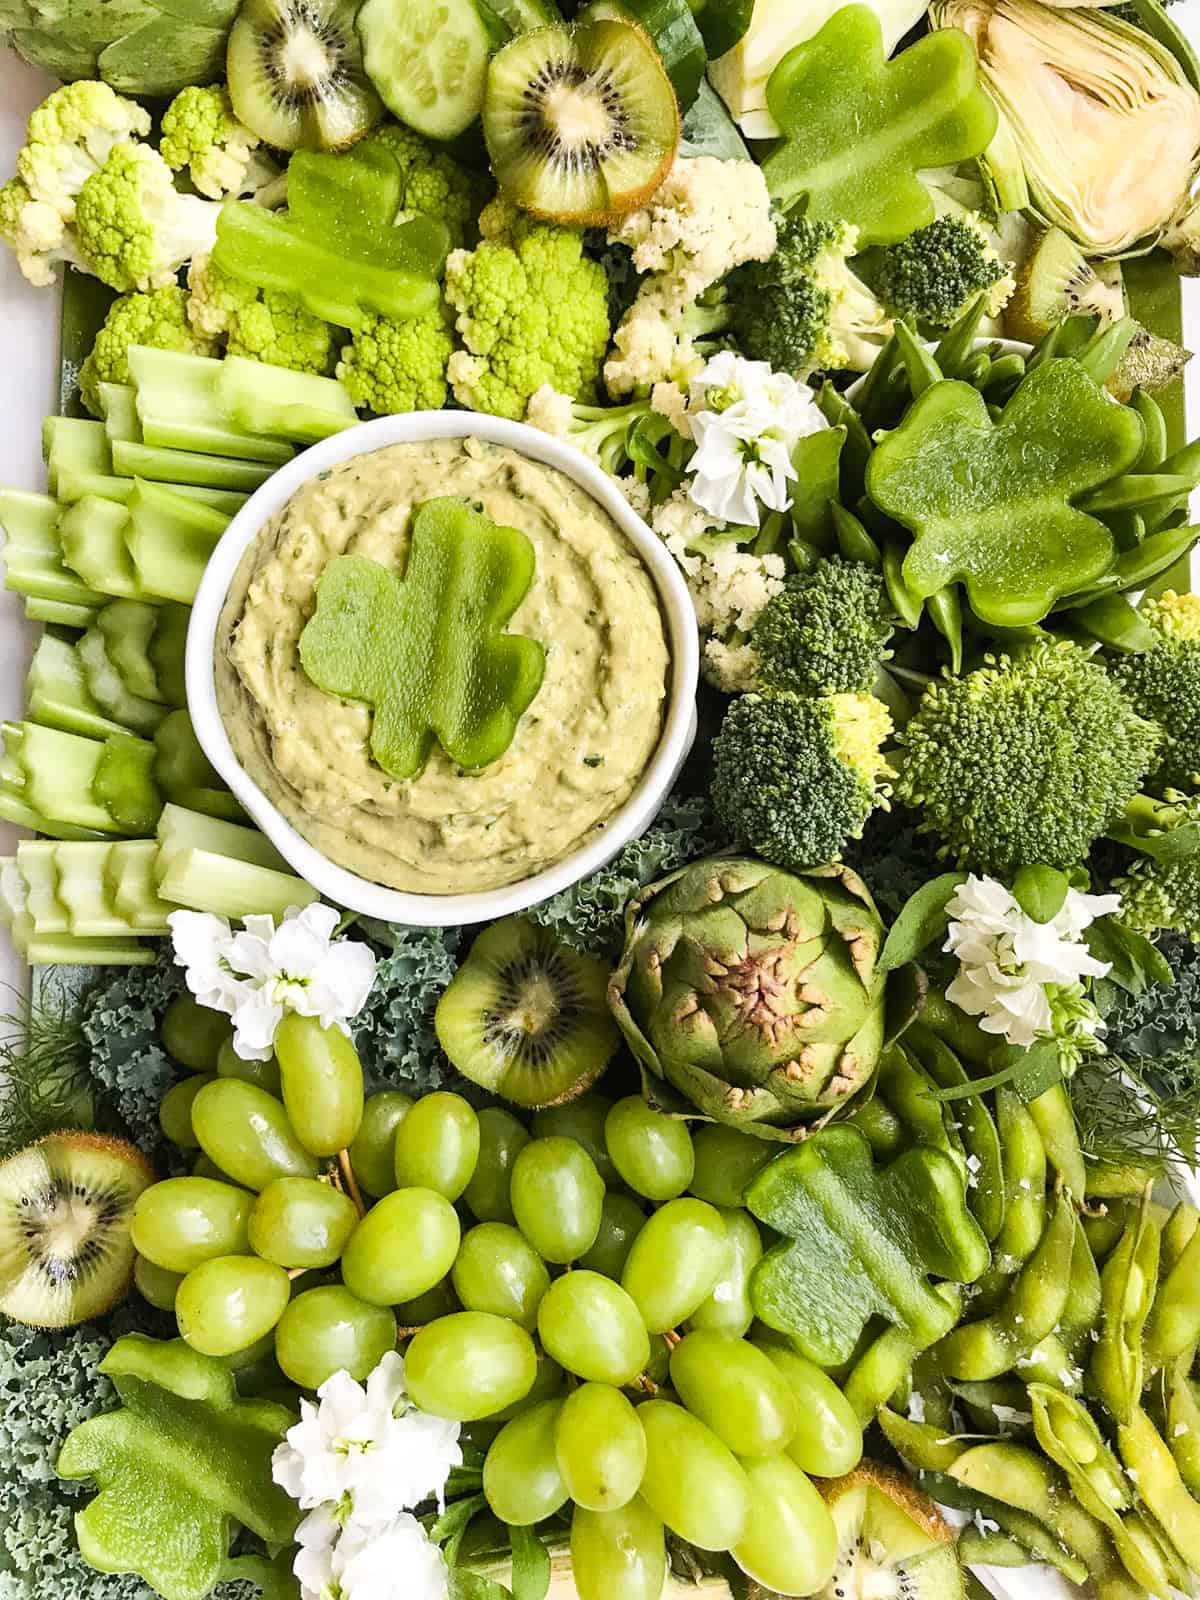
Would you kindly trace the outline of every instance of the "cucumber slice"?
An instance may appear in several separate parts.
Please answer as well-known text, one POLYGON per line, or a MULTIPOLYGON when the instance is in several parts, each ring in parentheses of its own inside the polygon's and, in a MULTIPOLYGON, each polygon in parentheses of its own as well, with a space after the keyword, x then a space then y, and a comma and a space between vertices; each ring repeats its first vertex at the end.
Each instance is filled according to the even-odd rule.
POLYGON ((696 99, 707 66, 707 51, 688 0, 595 0, 581 15, 580 22, 611 20, 633 22, 647 33, 658 51, 676 94, 681 111, 686 111, 696 99))
POLYGON ((95 738, 103 739, 111 733, 123 731, 122 724, 107 714, 89 691, 83 667, 75 647, 64 639, 51 634, 43 634, 33 656, 26 682, 26 699, 30 721, 95 738))
POLYGON ((123 600, 108 605, 100 612, 97 625, 103 637, 108 657, 129 693, 146 700, 164 703, 164 698, 159 691, 156 674, 148 658, 148 650, 157 625, 158 607, 143 602, 123 600))
POLYGON ((129 519, 127 508, 119 503, 92 496, 86 496, 64 510, 59 523, 59 535, 65 564, 96 593, 125 598, 139 598, 143 593, 125 539, 125 532, 129 519))
POLYGON ((160 896, 174 904, 231 918, 241 918, 253 914, 270 914, 279 921, 291 906, 305 907, 319 898, 317 892, 303 880, 292 875, 198 849, 186 849, 174 856, 165 872, 159 869, 158 882, 160 896))
POLYGON ((366 71, 388 108, 402 121, 433 140, 455 138, 474 122, 482 110, 489 52, 488 31, 473 0, 365 0, 356 21, 366 71))
POLYGON ((286 871, 286 864, 265 835, 252 828, 214 819, 169 802, 164 808, 156 830, 159 850, 156 872, 160 878, 180 855, 193 849, 281 871, 286 871))

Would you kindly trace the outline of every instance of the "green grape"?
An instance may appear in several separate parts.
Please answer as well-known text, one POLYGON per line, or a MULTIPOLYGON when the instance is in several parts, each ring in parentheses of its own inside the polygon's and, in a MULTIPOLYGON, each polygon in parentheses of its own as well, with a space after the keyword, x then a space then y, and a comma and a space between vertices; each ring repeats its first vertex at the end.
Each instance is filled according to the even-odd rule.
POLYGON ((462 1311, 442 1318, 415 1333, 405 1353, 405 1378, 410 1397, 419 1408, 457 1421, 475 1421, 493 1415, 527 1396, 537 1376, 537 1355, 531 1336, 512 1321, 485 1312, 462 1311))
POLYGON ((193 1163, 191 1170, 192 1176, 208 1178, 229 1185, 232 1181, 202 1150, 193 1163))
POLYGON ((461 1198, 478 1221, 512 1223, 514 1218, 510 1200, 511 1168, 518 1154, 530 1141, 530 1133, 510 1112, 499 1107, 486 1107, 478 1113, 480 1149, 476 1168, 461 1198))
POLYGON ((631 1401, 614 1386, 586 1382, 571 1393, 563 1403, 554 1438, 558 1465, 572 1501, 592 1511, 614 1510, 627 1504, 638 1491, 646 1463, 645 1433, 631 1401))
POLYGON ((576 1140, 557 1137, 535 1139, 518 1154, 512 1170, 511 1201, 517 1225, 543 1260, 560 1264, 578 1260, 593 1246, 599 1231, 606 1185, 589 1155, 576 1140))
POLYGON ((164 1180, 149 1187, 137 1198, 131 1218, 130 1233, 135 1249, 157 1267, 182 1275, 209 1259, 248 1252, 248 1223, 254 1196, 233 1185, 203 1177, 183 1177, 164 1180))
POLYGON ((536 1328, 538 1307, 550 1284, 550 1276, 545 1264, 516 1228, 503 1223, 482 1223, 468 1231, 462 1240, 451 1274, 454 1288, 464 1308, 508 1317, 530 1332, 536 1328))
POLYGON ((739 1456, 764 1456, 781 1453, 795 1433, 799 1423, 796 1401, 786 1379, 765 1354, 744 1339, 700 1329, 687 1334, 675 1348, 670 1359, 671 1381, 683 1404, 739 1456))
POLYGON ((318 1019, 293 1013, 286 1014, 276 1030, 275 1051, 279 1066, 283 1103, 300 1144, 314 1156, 328 1157, 348 1148, 357 1134, 363 1114, 364 1090, 361 1061, 351 1039, 337 1026, 322 1027, 318 1019))
POLYGON ((484 1463, 482 1485, 489 1507, 500 1521, 515 1526, 530 1526, 556 1513, 569 1497, 557 1463, 555 1448, 555 1427, 563 1402, 553 1399, 524 1409, 502 1427, 490 1446, 484 1463))
POLYGON ((192 1104, 192 1123, 204 1153, 235 1181, 257 1192, 279 1176, 317 1177, 318 1160, 303 1147, 294 1132, 282 1102, 258 1087, 235 1079, 218 1078, 204 1086, 192 1104))
POLYGON ((741 1207, 744 1190, 754 1176, 780 1152, 780 1146, 722 1124, 706 1124, 698 1129, 694 1137, 695 1170, 689 1188, 692 1195, 720 1208, 741 1207))
POLYGON ((734 1559, 746 1574, 766 1589, 783 1595, 808 1595, 824 1590, 834 1575, 838 1557, 838 1534, 831 1514, 814 1485, 786 1454, 742 1462, 750 1487, 749 1509, 744 1532, 732 1548, 734 1559))
POLYGON ((368 1193, 378 1198, 397 1188, 394 1163, 395 1130, 413 1103, 410 1096, 394 1090, 375 1094, 365 1101, 360 1129, 349 1147, 351 1165, 360 1186, 368 1193))
POLYGON ((631 1196, 609 1191, 604 1197, 600 1227, 593 1245, 580 1259, 580 1266, 618 1281, 634 1239, 647 1220, 645 1213, 631 1196))
POLYGON ((237 1054, 231 1037, 222 1044, 217 1061, 217 1075, 251 1083, 278 1097, 281 1091, 281 1077, 278 1063, 274 1055, 265 1060, 247 1060, 237 1054))
POLYGON ((684 1121, 666 1116, 650 1107, 640 1095, 631 1095, 617 1102, 608 1113, 605 1125, 605 1136, 608 1152, 620 1176, 631 1189, 657 1204, 683 1194, 691 1182, 695 1160, 691 1135, 684 1121))
POLYGON ((753 1217, 742 1208, 721 1209, 729 1243, 729 1253, 726 1266, 707 1298, 699 1305, 688 1320, 689 1329, 703 1329, 738 1336, 745 1334, 755 1318, 749 1292, 750 1275, 763 1253, 762 1240, 753 1217))
POLYGON ((394 1308, 398 1324, 403 1329, 413 1330, 462 1308, 453 1288, 451 1279, 448 1275, 424 1293, 408 1301, 399 1302, 394 1308))
POLYGON ((619 1285, 595 1272, 577 1269, 556 1278, 542 1299, 538 1314, 538 1331, 544 1349, 565 1369, 586 1380, 619 1386, 632 1382, 645 1367, 649 1357, 649 1338, 633 1300, 619 1285))
POLYGON ((577 1506, 572 1517, 570 1545, 573 1581, 580 1600, 661 1600, 666 1579, 666 1554, 663 1524, 640 1497, 636 1497, 618 1510, 595 1512, 577 1506))
POLYGON ((187 1274, 179 1286, 175 1301, 175 1313, 180 1334, 196 1351, 209 1356, 228 1356, 258 1342, 276 1326, 290 1298, 290 1282, 285 1269, 252 1256, 235 1255, 209 1259, 187 1274))
POLYGON ((301 1292, 286 1308, 276 1328, 275 1343, 276 1361, 286 1377, 303 1389, 317 1389, 331 1374, 344 1369, 359 1382, 366 1379, 386 1353, 395 1347, 396 1325, 391 1309, 367 1304, 341 1285, 325 1285, 301 1292))
POLYGON ((185 1274, 169 1271, 156 1265, 147 1258, 139 1254, 134 1259, 134 1284, 138 1291, 149 1304, 161 1310, 170 1311, 174 1308, 176 1292, 185 1274))
POLYGON ((176 1083, 164 1095, 159 1106, 159 1120, 163 1133, 171 1142, 184 1149, 199 1149, 199 1142, 192 1127, 192 1106, 199 1091, 207 1084, 214 1081, 214 1075, 195 1074, 176 1083))
POLYGON ((166 1009, 160 1028, 161 1041, 166 1053, 190 1071, 211 1073, 217 1070, 219 1052, 224 1042, 232 1037, 233 1026, 229 1017, 199 1003, 190 995, 177 996, 166 1009))
POLYGON ((787 1454, 805 1472, 823 1478, 839 1477, 852 1471, 863 1457, 863 1428, 852 1406, 834 1380, 820 1368, 786 1346, 756 1339, 752 1341, 771 1360, 790 1387, 797 1405, 799 1424, 787 1448, 787 1454))
POLYGON ((481 1145, 479 1122, 475 1111, 463 1097, 449 1092, 438 1092, 426 1096, 415 1103, 396 1129, 394 1152, 394 1170, 397 1183, 402 1187, 421 1187, 434 1190, 453 1202, 463 1194, 476 1168, 481 1145))
POLYGON ((581 1144, 596 1166, 607 1187, 615 1185, 621 1180, 605 1143, 605 1123, 613 1102, 602 1094, 592 1092, 566 1103, 544 1107, 533 1114, 532 1127, 535 1138, 570 1138, 581 1144))
MULTIPOLYGON (((239 1392, 248 1392, 243 1389, 243 1374, 253 1367, 264 1369, 264 1378, 268 1368, 275 1382, 282 1384, 282 1377, 274 1358, 275 1329, 271 1329, 252 1344, 221 1359, 227 1368, 238 1375, 239 1392)), ((294 1398, 288 1401, 289 1407, 294 1408, 294 1398)))
POLYGON ((669 1362, 671 1346, 662 1334, 655 1333, 649 1336, 650 1354, 644 1370, 646 1375, 654 1385, 660 1388, 669 1386, 669 1362))
MULTIPOLYGON (((535 1404, 559 1396, 564 1380, 563 1368, 543 1351, 539 1350, 537 1372, 532 1386, 525 1396, 487 1419, 488 1424, 503 1424, 535 1404)), ((475 1427, 484 1427, 482 1422, 475 1427)))
POLYGON ((433 1288, 451 1270, 460 1242, 460 1223, 452 1205, 440 1194, 425 1188, 402 1188, 384 1197, 359 1221, 342 1253, 341 1271, 346 1286, 363 1300, 380 1305, 393 1305, 412 1300, 433 1288))
POLYGON ((646 1437, 647 1459, 640 1494, 650 1508, 678 1537, 704 1550, 729 1551, 744 1536, 749 1506, 749 1487, 745 1472, 727 1446, 702 1422, 678 1404, 658 1399, 645 1402, 637 1411, 646 1437))
POLYGON ((248 1235, 251 1248, 258 1255, 287 1269, 328 1267, 338 1260, 359 1219, 355 1206, 347 1196, 319 1179, 284 1177, 270 1182, 256 1199, 249 1220, 248 1235))
POLYGON ((650 1332, 663 1333, 684 1323, 706 1299, 728 1266, 730 1247, 722 1215, 712 1206, 695 1199, 683 1198, 670 1201, 652 1215, 634 1240, 620 1281, 635 1302, 650 1332))

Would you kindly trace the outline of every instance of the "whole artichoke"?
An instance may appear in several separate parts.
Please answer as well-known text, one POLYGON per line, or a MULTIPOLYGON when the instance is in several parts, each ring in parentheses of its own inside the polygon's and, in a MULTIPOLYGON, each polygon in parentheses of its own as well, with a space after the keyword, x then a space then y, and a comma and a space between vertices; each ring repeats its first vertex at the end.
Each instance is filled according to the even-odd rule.
POLYGON ((224 75, 226 38, 238 10, 239 0, 0 0, 0 42, 9 44, 32 65, 65 81, 98 77, 123 94, 168 97, 186 85, 211 83, 224 75))
POLYGON ((848 1101, 870 1081, 884 1038, 884 977, 874 970, 885 930, 863 881, 846 866, 832 865, 791 873, 751 858, 725 857, 696 862, 642 891, 627 908, 627 945, 609 987, 609 1006, 642 1067, 649 1096, 670 1102, 669 1084, 697 1113, 768 1140, 802 1139, 806 1124, 848 1101))

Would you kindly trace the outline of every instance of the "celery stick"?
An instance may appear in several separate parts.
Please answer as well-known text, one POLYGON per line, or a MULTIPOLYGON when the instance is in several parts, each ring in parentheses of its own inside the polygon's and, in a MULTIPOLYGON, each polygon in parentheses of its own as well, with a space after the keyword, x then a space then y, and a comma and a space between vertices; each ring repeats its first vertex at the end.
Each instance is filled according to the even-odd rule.
POLYGON ((143 940, 130 939, 80 938, 69 935, 30 939, 22 954, 31 965, 84 965, 107 966, 115 965, 146 966, 154 964, 156 957, 154 945, 143 940))
POLYGON ((190 451, 165 449, 127 441, 116 441, 113 446, 113 467, 123 476, 175 485, 182 483, 230 491, 252 492, 270 477, 277 465, 252 462, 190 451))
POLYGON ((129 692, 146 700, 162 702, 155 671, 146 655, 157 624, 158 607, 143 602, 120 600, 105 607, 100 613, 97 624, 105 643, 108 657, 129 692))
MULTIPOLYGON (((90 494, 126 504, 134 490, 136 479, 132 477, 105 476, 97 474, 81 474, 65 470, 58 476, 58 501, 62 504, 70 504, 90 494)), ((246 502, 249 493, 225 488, 212 488, 186 483, 172 483, 167 486, 177 494, 223 512, 231 516, 246 502)), ((245 464, 235 463, 239 467, 245 464)))
POLYGON ((160 875, 170 868, 177 857, 190 850, 197 850, 272 869, 281 873, 286 871, 286 864, 265 835, 252 828, 212 818, 169 802, 164 808, 157 829, 159 849, 158 871, 160 875))
POLYGON ((154 874, 158 848, 155 839, 116 842, 110 848, 104 875, 107 898, 115 911, 140 933, 163 935, 169 931, 168 916, 172 908, 158 896, 154 874))
POLYGON ((97 608, 64 602, 27 597, 24 604, 25 614, 29 620, 81 630, 91 626, 97 613, 97 608))
POLYGON ((194 811, 233 821, 243 821, 244 815, 236 799, 223 784, 218 774, 209 762, 195 736, 187 709, 181 708, 171 711, 155 731, 154 738, 157 753, 153 776, 166 799, 194 811))
POLYGON ((111 836, 92 829, 78 827, 47 818, 32 809, 4 782, 0 780, 0 819, 13 825, 30 829, 53 839, 68 840, 91 840, 102 841, 111 836))
POLYGON ((139 598, 143 592, 138 583, 136 569, 123 536, 130 516, 125 505, 95 496, 87 496, 64 509, 58 525, 64 562, 96 592, 117 597, 139 598))
POLYGON ((66 909, 70 933, 78 937, 97 938, 132 936, 137 932, 128 921, 118 914, 110 901, 105 882, 105 869, 112 846, 105 844, 62 843, 51 846, 58 899, 66 909))
POLYGON ((158 875, 158 886, 161 897, 175 904, 232 918, 262 913, 281 919, 289 908, 306 906, 319 898, 316 891, 301 878, 200 849, 186 849, 174 856, 164 872, 160 861, 158 875))
MULTIPOLYGON (((17 847, 17 865, 26 887, 26 908, 32 920, 34 935, 42 935, 70 932, 70 911, 59 895, 53 852, 60 847, 51 841, 20 841, 17 847)), ((74 845, 70 848, 97 849, 104 850, 108 846, 102 845, 74 845)))
POLYGON ((20 797, 34 810, 56 821, 107 833, 121 832, 107 808, 94 797, 92 790, 105 746, 101 742, 29 722, 19 724, 20 740, 17 761, 24 780, 20 797))
POLYGON ((153 778, 155 747, 148 741, 126 732, 106 738, 92 787, 93 798, 104 806, 122 833, 132 836, 147 836, 154 830, 162 808, 162 797, 153 778))
POLYGON ((112 663, 100 627, 94 626, 86 631, 75 648, 86 686, 94 700, 117 724, 116 732, 129 731, 151 735, 167 710, 162 704, 144 699, 130 693, 112 663))
POLYGON ((1 490, 0 495, 0 527, 4 532, 5 585, 8 589, 43 600, 82 605, 97 602, 97 597, 63 562, 59 531, 59 507, 51 497, 12 490, 1 490))
POLYGON ((216 382, 216 395, 219 409, 238 426, 256 434, 269 434, 304 443, 313 443, 356 424, 359 419, 349 394, 336 379, 301 373, 238 356, 228 356, 221 363, 216 382))
POLYGON ((136 393, 136 407, 145 444, 173 449, 183 449, 281 465, 292 457, 294 451, 285 441, 253 434, 230 423, 218 399, 217 384, 223 363, 218 359, 136 346, 129 349, 129 366, 136 393))
POLYGON ((113 474, 113 464, 105 425, 98 421, 50 415, 43 420, 42 431, 43 454, 47 465, 50 494, 57 495, 58 474, 65 470, 86 473, 109 475, 113 474))
POLYGON ((165 603, 158 607, 156 628, 148 648, 148 658, 153 666, 162 699, 172 707, 186 707, 185 656, 187 632, 191 613, 189 607, 175 603, 165 603))
POLYGON ((9 928, 14 949, 22 958, 28 959, 29 942, 34 934, 33 919, 28 909, 28 890, 15 857, 0 858, 0 922, 9 928))
POLYGON ((129 503, 129 521, 124 538, 144 593, 189 605, 193 600, 208 559, 230 519, 218 511, 180 497, 162 485, 138 481, 129 503))
POLYGON ((82 666, 75 647, 65 640, 50 634, 43 634, 33 656, 26 682, 28 716, 31 721, 94 738, 104 738, 110 733, 122 731, 122 724, 107 715, 89 691, 82 666))
POLYGON ((141 441, 141 434, 136 405, 136 396, 133 386, 110 383, 103 383, 98 386, 100 402, 106 434, 110 444, 116 440, 141 441))

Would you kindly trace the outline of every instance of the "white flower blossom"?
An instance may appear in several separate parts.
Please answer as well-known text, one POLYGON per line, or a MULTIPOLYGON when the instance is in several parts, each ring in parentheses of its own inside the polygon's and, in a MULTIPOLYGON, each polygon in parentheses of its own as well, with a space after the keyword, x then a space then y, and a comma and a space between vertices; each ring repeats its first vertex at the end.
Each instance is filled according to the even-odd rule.
POLYGON ((234 1051, 244 1060, 267 1060, 272 1052, 276 1030, 287 1011, 318 1019, 322 1027, 335 1026, 348 1033, 348 1023, 366 1003, 375 975, 376 958, 366 943, 332 938, 340 917, 334 908, 317 903, 303 909, 291 907, 277 926, 271 915, 248 915, 241 931, 235 932, 227 919, 207 913, 175 911, 169 917, 176 963, 184 967, 187 986, 199 1003, 230 1016, 234 1023, 234 1051))
POLYGON ((1070 888, 1059 912, 1048 923, 1038 923, 1024 912, 1010 890, 995 879, 970 875, 946 905, 951 920, 944 949, 958 958, 959 970, 946 992, 948 1000, 979 1020, 980 1028, 1023 1048, 1054 1033, 1053 991, 1107 974, 1111 966, 1094 958, 1081 938, 1084 931, 1098 917, 1114 914, 1120 907, 1119 895, 1090 896, 1070 888))

